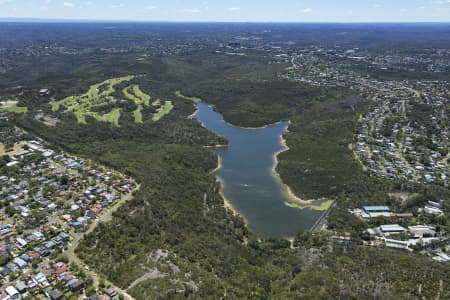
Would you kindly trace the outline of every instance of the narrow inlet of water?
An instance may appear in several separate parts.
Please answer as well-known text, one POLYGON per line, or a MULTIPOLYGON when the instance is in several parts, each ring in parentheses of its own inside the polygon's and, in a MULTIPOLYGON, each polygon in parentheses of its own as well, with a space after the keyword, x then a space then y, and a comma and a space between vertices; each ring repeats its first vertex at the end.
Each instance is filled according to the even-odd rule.
POLYGON ((222 115, 206 104, 202 102, 198 104, 198 110, 193 117, 200 122, 209 130, 229 140, 229 147, 212 149, 221 157, 222 166, 216 173, 223 185, 223 194, 237 211, 246 219, 251 230, 261 237, 292 237, 301 231, 308 230, 320 216, 321 212, 308 209, 291 208, 285 205, 287 198, 285 187, 274 170, 276 162, 275 157, 284 147, 281 142, 281 137, 285 132, 288 126, 288 122, 283 122, 256 129, 240 128, 227 123, 223 119, 222 115))

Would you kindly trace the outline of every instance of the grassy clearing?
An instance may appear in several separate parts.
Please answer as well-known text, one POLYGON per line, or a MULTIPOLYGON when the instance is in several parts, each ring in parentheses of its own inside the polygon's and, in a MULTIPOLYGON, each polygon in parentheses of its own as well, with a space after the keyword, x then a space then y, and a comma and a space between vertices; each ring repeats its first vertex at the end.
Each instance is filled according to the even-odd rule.
POLYGON ((2 143, 0 143, 0 156, 7 155, 16 155, 21 153, 25 150, 24 149, 23 147, 28 143, 24 142, 20 142, 22 143, 15 143, 12 149, 7 149, 10 151, 6 151, 5 145, 2 143))
POLYGON ((195 97, 189 97, 182 94, 181 91, 176 91, 175 94, 177 97, 185 100, 191 101, 195 103, 203 102, 202 101, 202 99, 195 97))
POLYGON ((159 99, 155 100, 153 103, 152 101, 152 106, 157 107, 161 106, 161 101, 162 100, 159 99))
POLYGON ((316 204, 302 205, 286 201, 284 204, 289 207, 294 208, 305 209, 309 209, 317 211, 326 211, 332 205, 333 201, 333 200, 320 201, 319 199, 316 204))
POLYGON ((170 101, 166 101, 164 106, 160 107, 157 111, 156 114, 153 115, 153 121, 156 122, 158 121, 166 115, 170 113, 173 109, 174 107, 172 102, 170 101))
POLYGON ((28 112, 28 108, 26 107, 17 107, 18 101, 7 101, 4 105, 0 106, 0 112, 4 112, 19 113, 24 113, 28 112))
POLYGON ((0 112, 20 113, 26 113, 28 112, 28 108, 26 107, 0 107, 0 112))

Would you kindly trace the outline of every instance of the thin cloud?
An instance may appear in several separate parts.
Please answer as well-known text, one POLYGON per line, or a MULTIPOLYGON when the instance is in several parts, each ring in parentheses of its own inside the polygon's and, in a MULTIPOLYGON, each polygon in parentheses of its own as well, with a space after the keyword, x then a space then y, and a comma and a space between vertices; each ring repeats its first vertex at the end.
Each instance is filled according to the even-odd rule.
POLYGON ((302 10, 302 13, 308 14, 313 12, 314 11, 310 8, 306 8, 302 10))
POLYGON ((115 9, 124 7, 125 6, 122 2, 121 4, 117 4, 111 5, 111 8, 115 9))
POLYGON ((242 10, 241 9, 240 7, 230 7, 228 10, 233 12, 238 11, 242 10))
POLYGON ((63 5, 64 7, 73 8, 75 7, 75 4, 71 2, 64 2, 63 5))
POLYGON ((201 10, 197 9, 184 9, 183 12, 188 13, 196 14, 197 13, 201 13, 201 10))

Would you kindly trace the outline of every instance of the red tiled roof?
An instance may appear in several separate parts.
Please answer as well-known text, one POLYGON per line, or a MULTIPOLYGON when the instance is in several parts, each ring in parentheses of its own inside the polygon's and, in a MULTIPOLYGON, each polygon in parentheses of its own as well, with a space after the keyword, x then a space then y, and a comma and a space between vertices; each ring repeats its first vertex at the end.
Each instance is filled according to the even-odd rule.
POLYGON ((97 215, 100 213, 101 213, 102 209, 101 209, 97 207, 93 207, 95 208, 92 208, 89 210, 97 215))
POLYGON ((38 259, 40 258, 40 254, 36 252, 29 251, 28 253, 27 251, 27 255, 31 257, 33 259, 38 259))
POLYGON ((62 267, 54 271, 54 274, 58 276, 67 271, 67 267, 65 266, 63 267, 62 267))

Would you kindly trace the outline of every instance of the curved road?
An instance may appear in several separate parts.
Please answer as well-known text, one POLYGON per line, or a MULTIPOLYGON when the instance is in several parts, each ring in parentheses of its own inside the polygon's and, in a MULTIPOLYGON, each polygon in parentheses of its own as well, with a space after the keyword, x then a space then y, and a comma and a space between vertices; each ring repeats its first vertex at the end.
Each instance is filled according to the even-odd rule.
MULTIPOLYGON (((132 199, 134 192, 140 189, 140 185, 137 185, 135 189, 125 195, 119 200, 111 207, 103 211, 99 218, 97 217, 85 233, 72 233, 73 239, 69 244, 67 252, 68 257, 69 261, 74 263, 77 265, 93 278, 94 286, 98 288, 99 278, 100 276, 95 272, 89 269, 85 263, 79 258, 75 255, 75 250, 85 235, 89 234, 95 230, 100 223, 104 223, 110 221, 112 218, 112 214, 116 211, 126 202, 132 199)), ((105 278, 104 280, 106 285, 113 287, 117 292, 123 294, 125 297, 125 299, 135 299, 124 290, 116 286, 105 278)))

